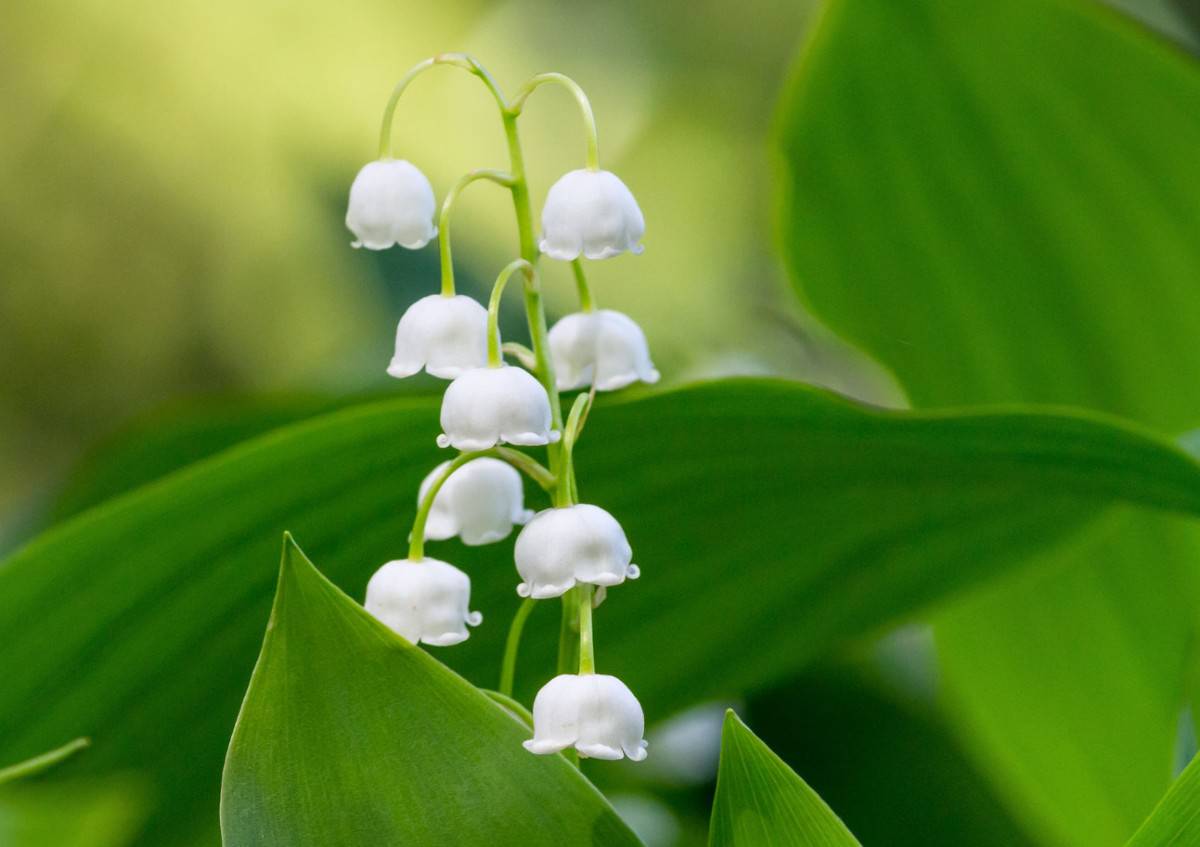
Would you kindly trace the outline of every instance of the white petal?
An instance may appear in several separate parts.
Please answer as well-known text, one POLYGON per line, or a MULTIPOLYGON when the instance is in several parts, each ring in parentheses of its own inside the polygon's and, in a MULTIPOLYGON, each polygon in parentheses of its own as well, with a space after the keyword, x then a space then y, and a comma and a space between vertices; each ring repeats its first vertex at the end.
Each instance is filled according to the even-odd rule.
POLYGON ((397 327, 394 356, 388 368, 389 376, 402 378, 416 373, 423 368, 434 377, 452 379, 469 369, 482 367, 486 364, 487 310, 472 298, 462 295, 451 296, 431 295, 416 301, 403 315, 397 327))
POLYGON ((660 377, 651 360, 645 335, 639 326, 627 316, 614 310, 600 310, 590 313, 574 313, 559 320, 549 332, 549 344, 559 390, 571 390, 594 384, 598 391, 617 390, 637 381, 656 383, 660 377))
POLYGON ((556 442, 562 435, 552 429, 549 399, 542 385, 530 374, 522 369, 505 365, 497 368, 484 367, 466 371, 451 383, 444 395, 441 410, 441 422, 444 432, 438 439, 439 446, 451 446, 464 451, 483 450, 504 442, 521 445, 536 446, 556 442))
POLYGON ((637 762, 645 758, 644 717, 640 704, 620 679, 606 675, 579 675, 567 674, 555 677, 540 690, 535 699, 533 708, 534 738, 524 743, 525 748, 536 753, 551 753, 573 746, 583 755, 603 759, 619 759, 626 756, 637 762))
POLYGON ((573 506, 548 509, 536 515, 521 531, 516 542, 514 556, 517 569, 523 581, 518 588, 518 593, 540 599, 560 596, 579 582, 603 586, 618 585, 630 576, 632 550, 620 525, 607 511, 589 504, 578 504, 573 506))
POLYGON ((610 172, 581 169, 567 173, 550 188, 543 209, 543 233, 539 246, 541 251, 555 259, 572 260, 583 254, 588 259, 604 259, 626 251, 639 253, 643 250, 639 242, 645 229, 643 216, 632 194, 620 179, 610 172))
POLYGON ((539 690, 533 703, 534 738, 524 743, 525 748, 537 754, 553 753, 574 745, 578 737, 578 726, 581 701, 586 692, 586 685, 578 675, 565 674, 554 677, 539 690))
POLYGON ((365 605, 366 610, 398 634, 413 643, 423 642, 435 646, 446 646, 464 641, 468 636, 466 624, 475 625, 480 619, 478 613, 469 611, 470 581, 466 574, 453 566, 435 559, 425 558, 418 562, 399 560, 387 563, 374 574, 368 584, 365 605))
MULTIPOLYGON (((427 520, 426 538, 438 540, 460 535, 466 545, 481 545, 502 540, 510 534, 513 524, 527 522, 522 479, 518 471, 504 461, 484 456, 467 463, 453 472, 443 485, 435 498, 427 520)), ((422 502, 432 483, 450 463, 445 461, 426 477, 419 490, 418 503, 422 502)))
POLYGON ((626 685, 614 676, 596 674, 586 677, 590 686, 589 692, 581 701, 579 721, 579 738, 576 748, 583 754, 600 758, 620 758, 624 754, 636 762, 645 758, 644 717, 640 704, 626 685))
POLYGON ((346 226, 357 236, 353 246, 377 250, 386 249, 397 243, 412 250, 422 247, 438 233, 433 222, 436 204, 432 188, 427 178, 411 163, 401 160, 379 160, 367 164, 358 173, 350 189, 346 226))

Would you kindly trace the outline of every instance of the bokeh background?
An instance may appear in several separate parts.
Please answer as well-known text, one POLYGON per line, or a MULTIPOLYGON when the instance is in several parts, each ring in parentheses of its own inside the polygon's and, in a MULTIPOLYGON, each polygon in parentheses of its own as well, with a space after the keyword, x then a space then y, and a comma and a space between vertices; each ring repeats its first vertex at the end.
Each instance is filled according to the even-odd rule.
MULTIPOLYGON (((560 69, 589 91, 599 121, 602 161, 632 187, 648 219, 645 254, 596 264, 589 274, 599 302, 630 313, 644 325, 667 383, 718 374, 781 374, 887 406, 906 402, 888 373, 806 315, 786 281, 776 244, 773 127, 777 99, 819 0, 559 3, 542 0, 400 4, 371 0, 316 2, 17 0, 0 11, 0 350, 0 551, 10 549, 61 514, 65 487, 89 456, 156 422, 263 396, 323 405, 366 394, 428 389, 432 384, 399 385, 384 375, 396 322, 406 305, 437 288, 437 250, 354 252, 342 221, 347 188, 359 167, 374 155, 379 116, 394 79, 429 53, 461 49, 479 56, 509 91, 534 72, 560 69)), ((929 633, 914 625, 824 664, 742 706, 771 746, 808 778, 866 844, 959 843, 1019 845, 1030 841, 940 719, 929 633)), ((652 845, 703 843, 722 704, 707 704, 654 730, 655 755, 641 774, 611 768, 594 774, 652 845)), ((506 162, 494 106, 477 82, 452 68, 424 75, 403 99, 396 124, 396 153, 421 165, 441 195, 463 171, 506 162)), ((453 222, 459 287, 479 295, 515 251, 515 231, 507 195, 483 184, 466 193, 453 222)), ((574 105, 564 92, 544 88, 530 102, 522 127, 535 198, 583 159, 583 138, 574 105)), ((1183 50, 1197 49, 1197 4, 1167 0, 1122 0, 1113 4, 1183 50)), ((574 305, 568 268, 547 263, 548 300, 556 313, 574 305)))
MULTIPOLYGON (((383 375, 397 319, 406 305, 437 286, 436 248, 375 254, 351 250, 343 221, 346 191, 358 167, 373 157, 380 113, 393 82, 407 67, 434 51, 463 50, 477 54, 510 91, 535 71, 562 70, 585 85, 598 116, 604 165, 618 171, 639 197, 649 224, 645 255, 604 262, 591 273, 601 303, 632 313, 647 328, 660 369, 672 382, 702 373, 788 373, 871 398, 889 398, 888 381, 800 314, 773 250, 770 126, 779 90, 813 10, 813 2, 667 3, 444 2, 438 3, 122 2, 50 0, 7 5, 0 30, 0 95, 7 118, 0 127, 0 335, 5 365, 0 388, 0 523, 7 546, 27 532, 80 452, 139 416, 177 403, 241 394, 402 390, 383 375)), ((484 88, 459 70, 444 69, 424 76, 403 99, 396 126, 397 154, 419 163, 441 194, 467 169, 506 163, 500 124, 484 88)), ((514 253, 515 229, 507 196, 486 185, 469 191, 455 218, 456 259, 463 288, 480 292, 514 253)), ((583 158, 583 135, 569 94, 548 88, 533 99, 522 124, 535 197, 583 158)), ((569 268, 547 269, 552 309, 572 306, 569 268)))

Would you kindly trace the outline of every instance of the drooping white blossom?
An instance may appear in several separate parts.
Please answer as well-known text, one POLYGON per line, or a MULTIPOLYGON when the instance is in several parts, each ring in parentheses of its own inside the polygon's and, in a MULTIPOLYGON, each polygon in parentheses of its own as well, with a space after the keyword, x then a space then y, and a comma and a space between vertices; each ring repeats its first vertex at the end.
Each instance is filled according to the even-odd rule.
POLYGON ((403 379, 418 372, 423 368, 434 377, 453 379, 469 369, 483 367, 487 360, 487 310, 472 298, 462 295, 447 296, 435 294, 417 300, 402 316, 397 327, 394 355, 387 369, 388 375, 403 379))
POLYGON ((350 189, 346 225, 357 238, 351 245, 376 250, 383 250, 397 244, 410 249, 421 248, 438 233, 434 221, 436 203, 432 187, 422 172, 408 161, 383 159, 368 163, 358 173, 350 189))
POLYGON ((563 317, 550 329, 548 339, 559 391, 567 391, 594 385, 598 391, 611 391, 621 389, 634 382, 656 383, 660 377, 651 360, 645 335, 639 326, 625 314, 612 310, 602 309, 592 312, 578 312, 563 317))
POLYGON ((580 169, 565 174, 550 188, 543 208, 540 250, 552 258, 570 261, 582 255, 589 259, 605 259, 627 251, 640 254, 643 248, 639 242, 645 231, 644 217, 633 195, 620 179, 608 171, 580 169))
POLYGON ((640 569, 631 563, 632 551, 622 528, 610 513, 594 505, 578 504, 572 506, 547 509, 535 515, 518 536, 515 546, 515 563, 522 580, 517 589, 521 596, 542 599, 560 596, 580 582, 600 586, 612 586, 640 576, 640 569))
MULTIPOLYGON (((489 457, 482 457, 463 464, 448 477, 436 495, 428 515, 425 531, 426 539, 443 540, 458 535, 468 545, 482 545, 502 540, 509 535, 514 524, 523 525, 529 521, 534 512, 524 508, 524 493, 520 473, 505 461, 489 457)), ((418 502, 423 501, 430 487, 451 462, 444 462, 432 471, 420 485, 418 502)))
POLYGON ((533 706, 534 738, 524 742, 525 749, 537 754, 555 753, 572 746, 583 756, 600 759, 614 760, 627 757, 633 761, 645 760, 647 743, 644 738, 644 714, 639 702, 626 685, 614 676, 600 674, 563 674, 551 679, 536 695, 533 706))
POLYGON ((440 447, 452 446, 463 451, 484 450, 501 443, 525 446, 536 446, 557 442, 562 434, 553 429, 548 395, 540 382, 526 371, 517 367, 504 365, 497 367, 483 367, 465 371, 448 386, 443 398, 440 417, 443 433, 436 439, 440 447))
POLYGON ((367 611, 391 629, 414 644, 421 642, 436 646, 449 646, 466 640, 469 636, 466 626, 478 626, 482 621, 482 614, 469 611, 470 579, 465 573, 450 564, 431 558, 424 558, 419 561, 403 560, 391 561, 381 567, 369 581, 364 605, 367 611))

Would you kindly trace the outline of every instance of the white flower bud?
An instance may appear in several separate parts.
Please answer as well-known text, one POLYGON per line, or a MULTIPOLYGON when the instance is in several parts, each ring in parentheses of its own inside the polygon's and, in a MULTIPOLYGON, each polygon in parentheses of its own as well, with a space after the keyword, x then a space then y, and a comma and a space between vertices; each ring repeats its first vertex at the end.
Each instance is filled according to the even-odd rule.
POLYGON ((488 449, 499 443, 534 446, 557 442, 562 434, 552 429, 549 399, 543 386, 528 372, 516 367, 504 365, 496 368, 486 367, 465 371, 448 386, 443 398, 440 419, 444 433, 437 438, 437 445, 467 451, 488 449))
POLYGON ((594 505, 578 504, 573 506, 547 509, 537 514, 519 534, 515 546, 515 564, 523 580, 516 589, 521 596, 542 599, 560 596, 579 583, 606 586, 621 584, 626 578, 635 579, 641 574, 639 568, 631 562, 631 548, 619 523, 606 511, 594 505))
MULTIPOLYGON (((483 545, 504 539, 510 534, 513 524, 523 525, 529 521, 534 512, 524 509, 524 492, 520 473, 505 461, 489 457, 482 457, 463 464, 447 478, 435 497, 427 518, 425 538, 435 540, 444 540, 459 534, 466 545, 483 545)), ((418 503, 423 501, 430 487, 450 463, 444 462, 432 471, 420 485, 418 503)))
POLYGON ((564 674, 555 677, 538 692, 533 705, 534 739, 523 742, 526 749, 537 754, 555 753, 572 746, 582 755, 599 759, 616 760, 626 756, 633 761, 645 760, 647 743, 644 738, 644 714, 639 702, 625 684, 614 676, 595 674, 576 675, 564 674))
POLYGON ((364 605, 367 611, 395 632, 414 644, 421 642, 436 646, 449 646, 466 640, 469 636, 465 625, 478 626, 482 621, 481 613, 469 611, 470 579, 464 572, 447 563, 432 558, 425 558, 419 561, 399 560, 389 562, 380 568, 369 581, 364 605))
POLYGON ((358 173, 350 189, 346 225, 357 238, 351 245, 380 251, 397 244, 410 249, 421 248, 438 233, 434 220, 436 203, 432 187, 421 171, 407 161, 386 159, 368 163, 358 173))
POLYGON ((438 294, 424 297, 414 303, 399 320, 396 333, 395 352, 386 372, 393 377, 404 378, 419 372, 422 368, 435 377, 452 379, 469 369, 485 366, 487 359, 487 311, 481 304, 464 295, 445 296, 438 294))
POLYGON ((552 186, 545 201, 542 218, 543 232, 539 250, 551 257, 560 260, 573 260, 582 254, 589 259, 605 259, 626 251, 641 254, 643 247, 638 243, 645 231, 644 218, 632 194, 620 179, 610 172, 580 169, 567 173, 552 186))
POLYGON ((651 384, 656 383, 660 377, 651 360, 645 335, 637 324, 622 312, 603 310, 574 313, 561 318, 549 331, 549 346, 556 374, 557 387, 561 392, 594 385, 598 391, 618 390, 638 380, 651 384))

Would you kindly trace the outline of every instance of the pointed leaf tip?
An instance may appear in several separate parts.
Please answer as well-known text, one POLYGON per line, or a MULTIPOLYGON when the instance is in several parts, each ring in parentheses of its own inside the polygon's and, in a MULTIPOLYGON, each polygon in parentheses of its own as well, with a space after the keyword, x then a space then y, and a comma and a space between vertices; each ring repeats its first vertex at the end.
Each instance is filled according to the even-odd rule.
POLYGON ((859 843, 836 815, 806 783, 753 733, 733 710, 728 709, 723 726, 721 756, 710 828, 710 847, 755 847, 764 844, 792 847, 859 847, 859 843))

